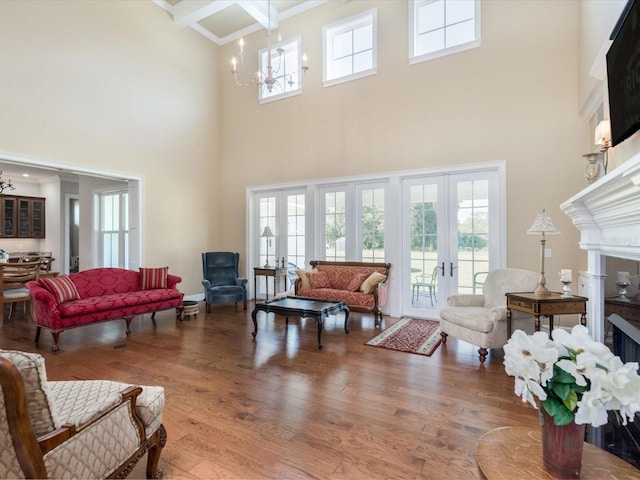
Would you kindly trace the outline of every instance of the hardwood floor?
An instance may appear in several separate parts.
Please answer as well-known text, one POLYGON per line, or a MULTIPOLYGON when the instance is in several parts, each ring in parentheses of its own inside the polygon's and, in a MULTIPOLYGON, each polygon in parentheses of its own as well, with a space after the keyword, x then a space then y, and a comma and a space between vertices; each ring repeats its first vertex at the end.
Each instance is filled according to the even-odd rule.
MULTIPOLYGON (((164 421, 169 437, 159 462, 167 479, 237 479, 287 478, 292 479, 428 478, 467 479, 482 478, 475 459, 475 444, 484 432, 500 426, 537 426, 537 412, 513 394, 513 379, 504 373, 501 351, 491 351, 484 366, 479 365, 477 348, 451 338, 431 358, 363 345, 378 332, 372 316, 352 312, 349 335, 344 334, 342 317, 329 317, 325 325, 322 350, 317 350, 316 325, 314 319, 291 319, 287 328, 283 318, 258 314, 259 330, 256 340, 252 338, 251 303, 247 311, 235 312, 233 305, 213 306, 213 313, 205 315, 202 302, 199 316, 179 323, 173 311, 159 312, 154 323, 148 314, 133 320, 129 338, 124 335, 124 321, 115 321, 65 331, 60 338, 61 352, 53 356, 51 335, 44 330, 38 346, 33 343, 35 327, 21 316, 5 321, 1 334, 1 348, 40 352, 45 356, 49 380, 84 379, 110 379, 129 383, 164 386, 166 394, 164 421)), ((129 478, 144 478, 143 461, 129 478)), ((383 328, 398 320, 384 317, 383 328)))

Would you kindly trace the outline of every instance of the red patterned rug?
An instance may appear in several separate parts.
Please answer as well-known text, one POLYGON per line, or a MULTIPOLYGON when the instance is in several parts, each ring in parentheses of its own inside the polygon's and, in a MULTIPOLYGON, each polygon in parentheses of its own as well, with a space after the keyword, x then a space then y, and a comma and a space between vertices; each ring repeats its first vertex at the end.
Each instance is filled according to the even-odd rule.
POLYGON ((430 357, 441 343, 440 328, 439 322, 427 320, 407 318, 403 318, 366 343, 367 345, 428 356, 430 357))

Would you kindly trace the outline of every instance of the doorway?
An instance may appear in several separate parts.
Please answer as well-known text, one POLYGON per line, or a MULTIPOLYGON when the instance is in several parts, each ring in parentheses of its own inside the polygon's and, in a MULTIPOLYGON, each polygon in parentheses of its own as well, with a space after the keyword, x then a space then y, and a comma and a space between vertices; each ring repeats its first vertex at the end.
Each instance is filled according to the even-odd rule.
POLYGON ((65 221, 67 236, 66 248, 67 252, 66 258, 70 259, 67 266, 69 274, 79 272, 79 260, 80 214, 80 201, 78 196, 70 194, 66 196, 65 221))
POLYGON ((500 248, 501 240, 499 225, 499 192, 497 171, 482 171, 469 173, 449 174, 418 178, 406 179, 403 184, 403 229, 403 278, 402 309, 405 315, 437 318, 439 309, 448 296, 459 293, 481 293, 483 280, 488 272, 501 264, 500 248))

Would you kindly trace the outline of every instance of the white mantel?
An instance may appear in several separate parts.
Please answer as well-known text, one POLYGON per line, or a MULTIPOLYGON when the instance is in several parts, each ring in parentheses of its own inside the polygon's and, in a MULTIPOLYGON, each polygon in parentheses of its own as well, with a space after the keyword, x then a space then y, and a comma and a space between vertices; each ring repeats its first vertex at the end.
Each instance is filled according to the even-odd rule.
POLYGON ((640 261, 640 153, 560 205, 560 207, 572 220, 581 233, 580 248, 588 250, 588 265, 587 274, 589 278, 588 286, 587 319, 589 330, 594 339, 604 342, 604 308, 606 268, 605 257, 610 256, 640 261))

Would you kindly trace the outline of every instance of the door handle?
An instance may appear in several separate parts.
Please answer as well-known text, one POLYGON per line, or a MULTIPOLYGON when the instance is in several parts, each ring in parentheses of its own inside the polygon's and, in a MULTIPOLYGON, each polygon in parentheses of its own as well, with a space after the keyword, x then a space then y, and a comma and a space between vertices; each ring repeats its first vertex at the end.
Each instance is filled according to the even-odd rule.
POLYGON ((450 264, 450 276, 453 277, 453 270, 458 268, 459 267, 454 267, 453 263, 451 261, 450 264))
POLYGON ((442 270, 442 275, 444 278, 445 274, 445 262, 442 262, 442 263, 441 267, 437 267, 437 268, 442 270))

